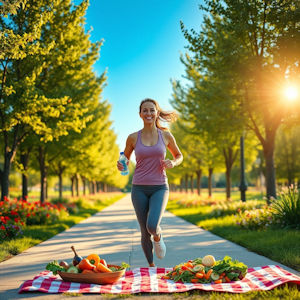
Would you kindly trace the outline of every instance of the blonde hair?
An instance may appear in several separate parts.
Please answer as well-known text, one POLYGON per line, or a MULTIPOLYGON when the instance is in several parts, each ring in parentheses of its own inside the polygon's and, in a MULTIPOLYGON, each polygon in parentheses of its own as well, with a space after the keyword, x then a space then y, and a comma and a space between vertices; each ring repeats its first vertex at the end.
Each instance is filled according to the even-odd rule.
POLYGON ((173 122, 178 118, 178 114, 174 111, 163 111, 160 107, 158 103, 154 100, 150 98, 145 98, 147 99, 142 100, 140 104, 139 111, 141 114, 141 109, 143 104, 147 102, 150 102, 154 104, 159 114, 158 113, 158 117, 156 120, 156 127, 160 129, 161 130, 166 131, 169 129, 161 126, 160 121, 169 122, 169 123, 173 122))

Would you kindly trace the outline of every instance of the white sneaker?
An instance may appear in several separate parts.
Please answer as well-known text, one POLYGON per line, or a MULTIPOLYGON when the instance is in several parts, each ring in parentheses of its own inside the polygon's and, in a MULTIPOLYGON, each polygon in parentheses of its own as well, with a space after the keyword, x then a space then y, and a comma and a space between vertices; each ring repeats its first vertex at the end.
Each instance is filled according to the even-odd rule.
POLYGON ((164 242, 163 239, 162 235, 161 234, 160 241, 156 242, 157 241, 153 240, 154 242, 154 247, 155 253, 157 257, 157 258, 162 259, 163 259, 166 253, 166 247, 164 242))

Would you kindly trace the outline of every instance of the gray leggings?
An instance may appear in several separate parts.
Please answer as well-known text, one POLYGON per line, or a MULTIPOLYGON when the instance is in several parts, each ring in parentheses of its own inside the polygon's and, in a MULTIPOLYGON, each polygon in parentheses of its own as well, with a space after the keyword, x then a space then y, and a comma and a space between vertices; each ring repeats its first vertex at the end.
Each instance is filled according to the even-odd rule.
POLYGON ((138 221, 140 226, 141 234, 141 243, 144 253, 149 264, 153 263, 153 247, 151 239, 151 235, 160 235, 161 229, 159 225, 168 201, 169 192, 169 188, 167 184, 161 185, 134 185, 133 183, 131 193, 132 201, 138 221))

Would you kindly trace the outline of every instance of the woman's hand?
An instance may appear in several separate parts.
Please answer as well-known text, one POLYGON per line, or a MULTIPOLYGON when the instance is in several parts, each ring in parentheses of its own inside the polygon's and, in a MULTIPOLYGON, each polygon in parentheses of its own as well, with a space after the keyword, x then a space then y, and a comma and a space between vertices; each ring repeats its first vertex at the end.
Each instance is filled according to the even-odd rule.
POLYGON ((166 160, 162 160, 162 167, 166 169, 169 169, 174 167, 175 165, 173 161, 168 159, 166 160))
MULTIPOLYGON (((119 161, 117 161, 117 167, 119 171, 123 171, 124 167, 122 163, 119 161)), ((126 164, 128 167, 129 161, 127 158, 126 164)))

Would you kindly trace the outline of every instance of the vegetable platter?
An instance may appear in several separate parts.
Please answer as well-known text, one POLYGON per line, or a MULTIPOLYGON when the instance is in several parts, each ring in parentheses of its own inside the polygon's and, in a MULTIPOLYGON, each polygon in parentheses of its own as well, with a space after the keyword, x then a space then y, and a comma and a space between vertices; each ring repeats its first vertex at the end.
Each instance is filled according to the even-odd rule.
POLYGON ((228 283, 234 281, 242 280, 246 276, 248 268, 245 264, 236 260, 232 260, 232 257, 226 256, 221 260, 216 261, 212 255, 208 255, 202 258, 197 258, 177 265, 169 272, 162 276, 163 279, 168 279, 172 280, 176 282, 191 283, 228 283))

